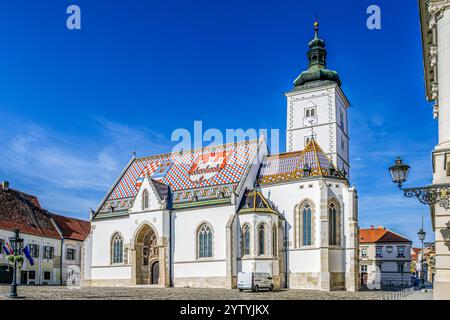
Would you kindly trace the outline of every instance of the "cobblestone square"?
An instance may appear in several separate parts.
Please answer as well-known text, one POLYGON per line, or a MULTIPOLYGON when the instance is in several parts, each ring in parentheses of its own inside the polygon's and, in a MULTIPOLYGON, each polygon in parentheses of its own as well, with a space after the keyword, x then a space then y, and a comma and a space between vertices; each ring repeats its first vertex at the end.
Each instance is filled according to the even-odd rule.
MULTIPOLYGON (((378 300, 389 292, 375 291, 347 292, 343 291, 337 291, 327 292, 311 290, 295 290, 289 289, 270 292, 263 291, 258 293, 248 292, 239 292, 238 290, 218 289, 174 288, 138 287, 123 287, 89 288, 69 289, 68 287, 56 286, 18 286, 19 295, 24 299, 37 300, 35 299, 52 300, 81 300, 85 299, 112 300, 118 299, 127 300, 234 300, 378 300)), ((2 285, 0 288, 0 300, 5 300, 10 299, 6 296, 11 288, 8 286, 2 285)))

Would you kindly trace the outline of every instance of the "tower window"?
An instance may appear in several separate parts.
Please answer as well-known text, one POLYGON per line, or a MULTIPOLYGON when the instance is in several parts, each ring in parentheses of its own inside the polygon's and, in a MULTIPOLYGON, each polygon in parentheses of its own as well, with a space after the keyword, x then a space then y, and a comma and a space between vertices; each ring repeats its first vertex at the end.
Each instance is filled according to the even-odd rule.
POLYGON ((305 111, 305 118, 314 117, 316 116, 316 111, 315 107, 309 107, 311 108, 306 108, 305 111))
POLYGON ((340 124, 342 129, 344 129, 344 117, 342 111, 340 114, 340 124))

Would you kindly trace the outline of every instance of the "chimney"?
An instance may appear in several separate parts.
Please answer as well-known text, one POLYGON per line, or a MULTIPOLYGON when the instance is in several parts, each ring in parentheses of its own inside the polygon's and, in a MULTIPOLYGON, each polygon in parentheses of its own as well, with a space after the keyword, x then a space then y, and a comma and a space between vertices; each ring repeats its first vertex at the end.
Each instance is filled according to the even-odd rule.
POLYGON ((2 190, 8 191, 9 189, 9 182, 7 181, 3 181, 2 180, 1 185, 2 190))
POLYGON ((371 225, 370 228, 371 229, 373 230, 374 229, 374 225, 371 225))

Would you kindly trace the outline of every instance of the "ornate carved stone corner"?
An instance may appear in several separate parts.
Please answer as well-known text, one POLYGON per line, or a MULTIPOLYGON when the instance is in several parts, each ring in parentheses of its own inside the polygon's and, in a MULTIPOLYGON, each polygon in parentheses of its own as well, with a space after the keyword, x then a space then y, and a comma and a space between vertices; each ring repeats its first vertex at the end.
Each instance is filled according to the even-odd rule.
POLYGON ((438 48, 436 44, 430 44, 428 50, 429 48, 429 62, 431 67, 435 67, 437 65, 438 53, 438 48))
POLYGON ((437 82, 433 82, 431 85, 431 93, 432 99, 437 101, 439 92, 439 87, 437 82))
POLYGON ((436 23, 440 18, 442 18, 444 11, 450 8, 450 0, 441 0, 439 1, 429 1, 428 4, 428 11, 430 15, 430 16, 435 19, 429 19, 435 21, 432 23, 436 23))
POLYGON ((439 105, 436 103, 433 107, 433 118, 436 119, 439 117, 439 105))

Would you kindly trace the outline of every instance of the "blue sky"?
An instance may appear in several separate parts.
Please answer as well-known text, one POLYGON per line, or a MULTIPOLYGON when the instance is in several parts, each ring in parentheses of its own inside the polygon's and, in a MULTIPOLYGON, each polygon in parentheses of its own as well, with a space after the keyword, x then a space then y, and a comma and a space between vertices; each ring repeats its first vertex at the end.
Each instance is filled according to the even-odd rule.
POLYGON ((203 128, 280 128, 283 147, 286 111, 283 93, 291 89, 295 78, 306 66, 307 43, 313 36, 312 23, 317 12, 321 24, 320 34, 327 42, 329 68, 337 70, 343 82, 342 87, 352 104, 349 114, 351 143, 352 182, 359 190, 360 227, 382 224, 416 241, 421 215, 425 217, 427 240, 432 240, 429 209, 413 199, 404 199, 390 179, 387 169, 397 155, 402 156, 412 167, 408 186, 431 183, 431 151, 437 140, 437 123, 432 118, 432 107, 425 99, 418 10, 416 1, 357 0, 331 1, 326 0, 240 1, 235 0, 153 1, 18 0, 0 3, 0 40, 3 44, 0 53, 0 180, 8 180, 13 188, 36 194, 48 210, 87 219, 89 208, 96 206, 129 159, 134 149, 140 156, 170 151, 173 144, 170 140, 172 131, 177 128, 193 129, 193 120, 203 120, 203 128), (71 4, 80 5, 82 15, 82 30, 71 31, 66 28, 66 8, 71 4), (366 29, 366 8, 372 4, 380 5, 382 12, 382 30, 366 29))

